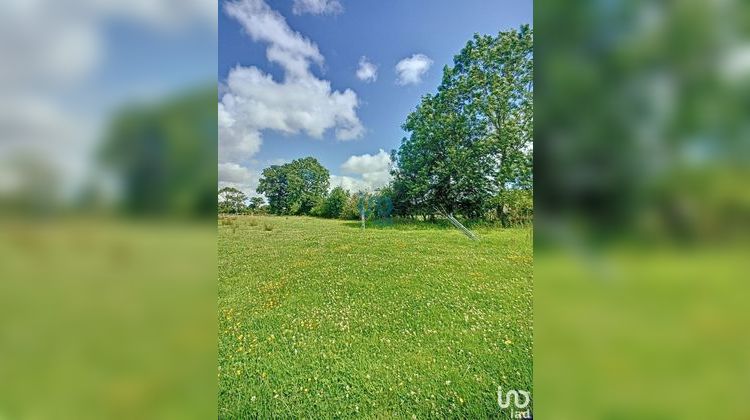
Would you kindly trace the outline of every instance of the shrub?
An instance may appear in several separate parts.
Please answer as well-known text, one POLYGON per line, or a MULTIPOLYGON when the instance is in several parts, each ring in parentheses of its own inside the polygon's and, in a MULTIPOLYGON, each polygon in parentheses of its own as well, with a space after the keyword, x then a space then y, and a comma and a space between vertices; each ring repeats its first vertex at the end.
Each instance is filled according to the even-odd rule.
POLYGON ((507 190, 500 193, 497 197, 496 207, 497 217, 504 227, 527 225, 533 221, 533 193, 529 190, 524 190, 516 189, 514 190, 507 190))
POLYGON ((360 217, 358 202, 358 194, 352 194, 348 199, 339 216, 340 219, 349 220, 358 220, 360 217))
POLYGON ((325 198, 319 198, 321 199, 317 199, 315 204, 310 211, 310 215, 312 216, 319 217, 327 217, 326 214, 326 203, 327 199, 325 198))
POLYGON ((348 192, 341 187, 336 187, 331 192, 326 199, 324 204, 322 216, 330 218, 340 218, 347 204, 350 197, 348 192))

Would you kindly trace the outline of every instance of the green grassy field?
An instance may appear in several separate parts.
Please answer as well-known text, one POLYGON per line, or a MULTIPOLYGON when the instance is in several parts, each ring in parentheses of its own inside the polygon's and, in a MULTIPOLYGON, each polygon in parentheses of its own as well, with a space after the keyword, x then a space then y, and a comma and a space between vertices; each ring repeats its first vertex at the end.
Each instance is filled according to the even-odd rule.
POLYGON ((355 222, 296 217, 269 217, 243 216, 219 222, 218 270, 219 274, 219 386, 218 413, 221 418, 316 417, 420 417, 508 418, 510 413, 499 408, 496 388, 532 390, 532 238, 530 229, 478 230, 481 242, 473 242, 454 229, 402 224, 360 230, 355 222))

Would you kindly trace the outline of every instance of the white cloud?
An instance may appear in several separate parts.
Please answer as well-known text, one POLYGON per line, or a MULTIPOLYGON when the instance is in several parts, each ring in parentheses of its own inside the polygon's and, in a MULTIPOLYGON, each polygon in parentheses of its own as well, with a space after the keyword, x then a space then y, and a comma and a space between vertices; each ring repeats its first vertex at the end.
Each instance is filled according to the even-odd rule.
MULTIPOLYGON (((250 127, 243 127, 238 124, 230 112, 226 111, 224 103, 218 103, 218 130, 219 142, 218 155, 220 163, 238 161, 240 157, 250 157, 256 154, 260 149, 262 138, 259 131, 250 127)), ((226 100, 230 107, 234 100, 230 95, 226 100)))
POLYGON ((343 12, 343 7, 338 0, 294 0, 292 12, 298 15, 306 13, 317 15, 326 14, 334 15, 343 12))
POLYGON ((372 62, 368 61, 367 57, 362 56, 359 61, 359 66, 356 72, 356 75, 359 80, 366 82, 373 82, 377 80, 377 65, 373 64, 372 62))
POLYGON ((362 179, 346 176, 330 175, 330 189, 337 187, 342 187, 343 189, 353 193, 361 191, 373 191, 372 187, 362 179))
POLYGON ((367 154, 350 156, 341 166, 341 170, 345 173, 354 176, 331 176, 331 186, 341 186, 352 191, 356 191, 360 190, 371 191, 384 186, 390 182, 391 178, 390 172, 391 166, 391 162, 390 155, 381 148, 378 153, 373 155, 367 154))
POLYGON ((219 188, 230 187, 236 188, 249 196, 255 196, 257 186, 260 176, 258 172, 244 167, 238 164, 232 163, 220 163, 218 166, 219 188))
MULTIPOLYGON (((286 78, 283 83, 275 82, 271 76, 254 67, 238 66, 231 70, 226 81, 227 91, 222 97, 219 108, 220 137, 220 147, 242 144, 250 137, 256 138, 261 130, 274 130, 289 134, 304 133, 312 137, 321 138, 326 130, 333 129, 337 138, 341 140, 350 140, 361 136, 364 130, 357 116, 358 98, 352 90, 348 89, 343 92, 333 91, 328 81, 318 79, 310 74, 303 78, 286 78)), ((252 153, 233 157, 239 160, 250 157, 258 152, 259 140, 253 140, 252 153)))
POLYGON ((316 44, 291 29, 282 15, 268 6, 263 0, 240 0, 226 3, 224 9, 228 16, 232 17, 241 23, 246 33, 256 42, 264 42, 269 44, 266 54, 269 61, 280 64, 284 69, 287 77, 303 77, 310 76, 309 69, 310 61, 320 65, 325 61, 316 44))
POLYGON ((381 148, 378 153, 373 155, 367 154, 350 156, 341 167, 345 172, 351 173, 362 174, 373 172, 389 171, 391 162, 389 153, 388 153, 381 148))
MULTIPOLYGON (((224 11, 241 23, 244 30, 254 41, 267 43, 266 57, 269 61, 280 65, 283 70, 283 78, 280 82, 256 67, 239 65, 231 70, 222 86, 222 96, 218 105, 219 143, 219 159, 221 163, 242 164, 259 152, 262 142, 262 131, 273 130, 287 134, 304 133, 315 138, 321 138, 327 130, 332 130, 338 140, 349 140, 363 136, 364 128, 355 112, 360 102, 355 92, 350 89, 342 91, 333 90, 329 81, 317 78, 311 71, 311 65, 323 66, 324 60, 316 44, 290 28, 283 16, 271 8, 262 0, 240 0, 225 3, 224 11)), ((219 173, 219 182, 233 182, 226 177, 235 172, 219 173)))
POLYGON ((415 54, 410 57, 405 58, 398 62, 395 69, 398 76, 397 81, 398 85, 415 84, 422 82, 422 77, 429 69, 434 61, 424 54, 415 54))

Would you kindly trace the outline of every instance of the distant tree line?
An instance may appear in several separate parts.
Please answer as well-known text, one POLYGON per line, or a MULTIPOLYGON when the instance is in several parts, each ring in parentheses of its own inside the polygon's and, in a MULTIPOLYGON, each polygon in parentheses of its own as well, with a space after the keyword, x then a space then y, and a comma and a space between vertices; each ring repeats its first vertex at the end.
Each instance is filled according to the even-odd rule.
POLYGON ((251 214, 263 211, 264 200, 260 197, 252 197, 248 198, 246 194, 235 188, 231 187, 224 187, 219 190, 218 195, 218 209, 219 213, 230 214, 251 214))
POLYGON ((410 134, 403 139, 399 148, 391 152, 392 180, 388 185, 372 193, 350 192, 338 186, 329 191, 330 172, 311 156, 282 165, 274 165, 264 169, 257 190, 269 200, 266 207, 258 201, 242 206, 248 199, 224 188, 219 210, 229 212, 262 211, 279 215, 309 215, 328 218, 357 219, 364 213, 369 218, 402 217, 432 219, 446 214, 501 223, 507 226, 531 222, 533 215, 533 57, 533 33, 527 24, 519 29, 499 33, 496 37, 475 35, 454 59, 453 67, 444 67, 442 81, 436 93, 425 95, 416 109, 407 118, 402 128, 410 134))
POLYGON ((249 197, 238 189, 231 187, 224 187, 218 191, 218 207, 220 213, 239 214, 309 215, 318 217, 348 219, 359 219, 362 212, 370 219, 390 217, 393 209, 389 188, 384 188, 376 192, 350 192, 341 187, 335 187, 329 191, 330 172, 313 157, 307 157, 282 165, 273 165, 263 170, 257 192, 265 196, 268 203, 261 197, 249 197))

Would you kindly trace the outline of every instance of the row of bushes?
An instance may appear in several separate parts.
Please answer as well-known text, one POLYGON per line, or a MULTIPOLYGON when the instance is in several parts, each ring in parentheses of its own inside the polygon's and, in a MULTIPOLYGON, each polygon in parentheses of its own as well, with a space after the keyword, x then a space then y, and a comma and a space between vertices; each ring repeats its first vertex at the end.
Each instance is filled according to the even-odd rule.
MULTIPOLYGON (((316 217, 347 220, 359 220, 363 211, 367 220, 389 219, 393 216, 411 218, 418 217, 413 214, 402 214, 397 202, 394 207, 391 195, 391 189, 385 188, 373 193, 351 193, 338 186, 326 195, 320 198, 307 214, 316 217)), ((465 221, 472 224, 481 220, 481 224, 498 225, 507 227, 529 225, 533 220, 533 199, 531 190, 512 189, 503 191, 496 195, 487 209, 479 219, 465 221)), ((242 214, 263 215, 272 213, 270 207, 255 199, 248 205, 233 205, 228 201, 219 202, 219 212, 225 214, 242 214)), ((428 213, 421 215, 421 219, 434 221, 439 219, 439 215, 428 213)))
POLYGON ((321 199, 311 211, 310 215, 319 217, 348 220, 359 220, 361 217, 363 211, 367 220, 390 218, 393 210, 393 206, 390 197, 383 192, 369 193, 356 193, 352 194, 340 187, 336 187, 326 196, 321 199))
MULTIPOLYGON (((394 205, 390 195, 390 189, 386 188, 373 193, 356 193, 352 194, 340 187, 336 187, 326 196, 322 198, 310 212, 311 216, 335 219, 350 220, 359 220, 362 210, 365 214, 367 221, 388 219, 399 213, 394 211, 394 205)), ((533 198, 532 191, 528 190, 513 189, 500 192, 494 199, 491 206, 481 218, 465 221, 473 225, 486 225, 510 227, 515 226, 525 226, 533 223, 533 198)), ((440 218, 435 215, 426 215, 423 219, 435 221, 440 218)))

